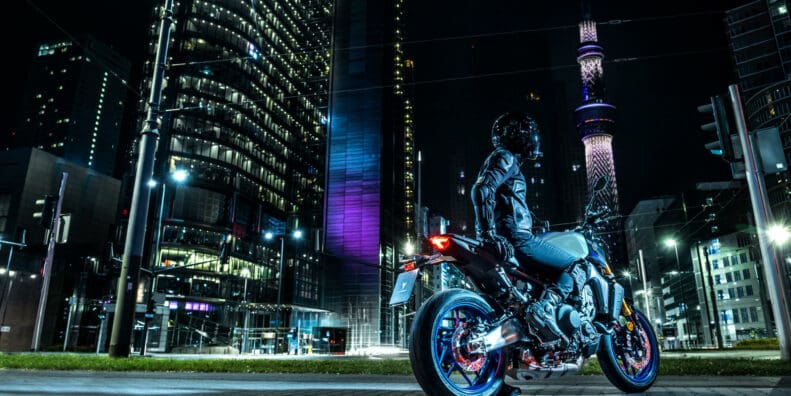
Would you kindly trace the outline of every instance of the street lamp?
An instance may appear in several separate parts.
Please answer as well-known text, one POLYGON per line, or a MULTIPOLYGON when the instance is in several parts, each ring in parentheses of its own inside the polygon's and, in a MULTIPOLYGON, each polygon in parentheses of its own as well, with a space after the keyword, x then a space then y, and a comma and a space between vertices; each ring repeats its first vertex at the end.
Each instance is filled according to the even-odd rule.
POLYGON ((624 270, 621 275, 629 280, 629 292, 632 298, 633 299, 634 299, 634 295, 632 279, 633 278, 631 272, 628 270, 624 270))
POLYGON ((247 304, 247 292, 248 280, 250 276, 250 272, 248 268, 243 268, 240 272, 240 276, 244 277, 244 288, 242 300, 242 304, 244 305, 244 320, 243 335, 241 352, 246 354, 249 335, 248 337, 249 317, 249 308, 247 304))
POLYGON ((767 229, 767 233, 769 240, 777 245, 782 245, 790 239, 791 239, 791 232, 785 225, 781 224, 773 224, 767 229))
MULTIPOLYGON (((277 308, 279 319, 279 323, 281 327, 285 323, 284 320, 281 309, 282 292, 283 274, 284 261, 285 239, 285 235, 280 235, 279 238, 281 243, 280 250, 280 254, 278 276, 278 287, 277 304, 277 308)), ((303 234, 301 230, 295 230, 292 234, 293 239, 301 239, 303 234)), ((265 232, 265 239, 270 240, 274 238, 273 233, 269 232, 265 232)))
POLYGON ((410 256, 414 254, 415 252, 415 247, 413 243, 411 241, 407 241, 404 246, 404 251, 407 256, 410 256))
MULTIPOLYGON (((685 335, 687 339, 687 343, 689 343, 689 333, 688 320, 689 320, 686 309, 686 298, 685 294, 684 279, 679 280, 679 285, 681 293, 681 301, 677 305, 678 315, 680 318, 682 311, 684 314, 684 327, 685 335)), ((665 245, 668 247, 672 247, 674 248, 676 263, 676 270, 669 273, 674 276, 681 274, 680 263, 678 252, 678 244, 676 240, 672 238, 665 240, 665 245)))
MULTIPOLYGON (((149 312, 149 310, 153 310, 154 304, 153 296, 158 273, 154 270, 161 262, 161 251, 160 247, 161 243, 162 225, 167 183, 164 179, 161 184, 161 197, 158 210, 157 219, 157 223, 155 227, 154 247, 151 251, 151 257, 148 267, 150 269, 148 287, 148 294, 146 307, 146 311, 142 334, 143 340, 141 344, 140 356, 145 356, 148 338, 148 328, 149 322, 153 317, 154 312, 149 312)), ((189 175, 188 171, 184 169, 177 169, 170 173, 170 177, 178 184, 183 184, 187 179, 189 175)), ((157 182, 153 179, 147 184, 152 188, 156 186, 157 182)))
MULTIPOLYGON (((161 254, 160 249, 162 228, 163 214, 165 202, 166 190, 167 183, 163 180, 161 188, 161 196, 157 218, 157 223, 155 229, 155 245, 152 251, 152 257, 150 265, 152 268, 161 262, 161 254)), ((170 178, 179 185, 183 184, 189 178, 189 172, 184 169, 177 169, 170 173, 170 178)), ((157 184, 154 181, 154 186, 157 184)))

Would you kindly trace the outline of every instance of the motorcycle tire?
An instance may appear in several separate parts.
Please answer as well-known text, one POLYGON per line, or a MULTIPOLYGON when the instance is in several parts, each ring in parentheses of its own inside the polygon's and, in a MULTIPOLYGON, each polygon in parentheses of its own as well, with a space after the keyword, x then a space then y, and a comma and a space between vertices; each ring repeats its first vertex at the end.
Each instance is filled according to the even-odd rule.
POLYGON ((641 311, 632 308, 637 319, 638 333, 643 345, 642 352, 638 352, 633 348, 623 348, 618 338, 623 335, 617 333, 627 331, 625 327, 618 327, 613 335, 606 335, 602 336, 597 355, 598 360, 603 372, 612 384, 622 391, 629 393, 640 393, 649 389, 653 384, 658 376, 660 359, 660 355, 656 336, 650 323, 641 311), (628 367, 630 358, 635 363, 628 367))
POLYGON ((453 348, 454 340, 463 336, 470 323, 486 322, 491 323, 496 317, 494 310, 482 297, 468 290, 452 289, 435 294, 420 307, 412 325, 409 349, 410 360, 415 377, 426 394, 434 396, 453 396, 468 395, 491 396, 496 395, 502 386, 507 363, 507 352, 505 348, 483 354, 464 356, 453 348), (480 370, 470 369, 478 366, 480 370))

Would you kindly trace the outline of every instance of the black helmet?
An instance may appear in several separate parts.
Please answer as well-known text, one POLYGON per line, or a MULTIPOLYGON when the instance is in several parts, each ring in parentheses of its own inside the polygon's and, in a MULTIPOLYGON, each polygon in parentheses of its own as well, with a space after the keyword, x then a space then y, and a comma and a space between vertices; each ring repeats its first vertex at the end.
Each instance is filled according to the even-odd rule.
POLYGON ((540 150, 540 133, 536 122, 528 114, 520 112, 506 112, 497 118, 492 127, 492 142, 495 147, 502 147, 516 154, 519 154, 528 159, 534 160, 544 155, 540 150))

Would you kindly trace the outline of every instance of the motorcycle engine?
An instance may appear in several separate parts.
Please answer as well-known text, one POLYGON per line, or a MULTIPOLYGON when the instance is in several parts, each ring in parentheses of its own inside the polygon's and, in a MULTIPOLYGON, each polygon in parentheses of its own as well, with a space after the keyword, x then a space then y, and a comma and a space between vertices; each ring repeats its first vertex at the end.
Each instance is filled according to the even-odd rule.
POLYGON ((580 331, 575 335, 579 340, 582 345, 587 345, 592 343, 598 341, 599 334, 592 324, 596 314, 596 308, 593 290, 589 285, 585 285, 580 292, 579 306, 577 310, 580 317, 580 331))

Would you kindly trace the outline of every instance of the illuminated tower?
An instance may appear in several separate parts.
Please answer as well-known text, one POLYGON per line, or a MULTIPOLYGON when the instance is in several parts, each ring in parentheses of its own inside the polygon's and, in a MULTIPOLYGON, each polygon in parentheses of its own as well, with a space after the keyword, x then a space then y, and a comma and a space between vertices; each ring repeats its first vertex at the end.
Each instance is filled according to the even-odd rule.
POLYGON ((614 212, 618 212, 618 200, 616 179, 612 147, 612 141, 615 122, 615 106, 605 102, 602 60, 604 58, 603 49, 597 42, 596 22, 592 21, 586 2, 584 1, 583 20, 580 24, 580 44, 577 57, 581 70, 583 102, 575 111, 576 125, 585 147, 588 187, 589 195, 594 181, 603 175, 609 179, 609 183, 605 191, 597 195, 593 206, 608 205, 614 212))

